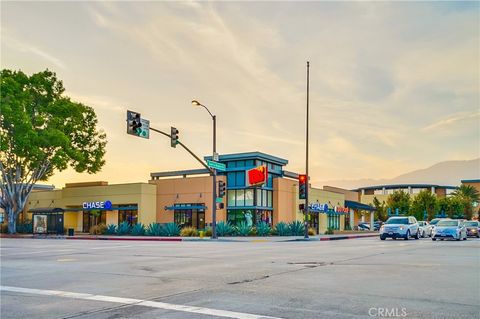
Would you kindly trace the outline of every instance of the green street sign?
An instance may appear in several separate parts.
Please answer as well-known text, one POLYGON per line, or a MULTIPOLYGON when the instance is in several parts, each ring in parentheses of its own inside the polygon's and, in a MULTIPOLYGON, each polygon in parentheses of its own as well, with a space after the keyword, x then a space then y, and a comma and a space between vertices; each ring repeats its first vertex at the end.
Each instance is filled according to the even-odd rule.
POLYGON ((216 203, 222 203, 223 202, 223 198, 219 197, 216 198, 216 203))
POLYGON ((207 165, 211 168, 221 171, 225 171, 226 169, 226 165, 221 163, 209 160, 207 160, 207 165))

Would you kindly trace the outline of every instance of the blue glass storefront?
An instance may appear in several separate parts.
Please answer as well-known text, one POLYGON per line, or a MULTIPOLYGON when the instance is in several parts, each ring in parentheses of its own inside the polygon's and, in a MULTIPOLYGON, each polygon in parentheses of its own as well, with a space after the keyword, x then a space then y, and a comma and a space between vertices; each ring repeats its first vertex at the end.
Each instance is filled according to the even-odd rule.
MULTIPOLYGON (((273 178, 282 177, 282 167, 286 165, 289 161, 258 152, 247 153, 224 155, 219 157, 219 162, 226 164, 226 172, 219 172, 219 175, 226 175, 227 201, 227 221, 234 225, 244 222, 251 225, 254 225, 262 221, 271 224, 273 223, 273 178), (252 187, 247 186, 247 171, 262 165, 268 168, 268 178, 266 183, 260 186, 252 187)), ((211 159, 211 157, 207 157, 204 159, 211 159)))

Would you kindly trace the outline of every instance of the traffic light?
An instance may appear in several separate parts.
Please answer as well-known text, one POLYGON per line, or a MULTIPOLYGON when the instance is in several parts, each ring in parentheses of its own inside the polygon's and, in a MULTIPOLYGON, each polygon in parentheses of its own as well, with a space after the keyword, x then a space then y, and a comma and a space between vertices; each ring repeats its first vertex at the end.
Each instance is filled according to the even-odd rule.
POLYGON ((299 204, 299 210, 302 211, 305 209, 305 204, 299 204))
POLYGON ((178 135, 179 131, 174 127, 171 127, 171 147, 173 147, 175 148, 178 143, 178 135))
POLYGON ((306 199, 306 195, 307 189, 306 190, 307 184, 307 176, 304 174, 299 174, 298 178, 299 186, 299 199, 306 199))
POLYGON ((139 133, 141 129, 142 124, 141 123, 141 117, 140 113, 138 113, 131 111, 127 111, 127 134, 129 134, 139 136, 139 133))
POLYGON ((127 111, 127 134, 133 135, 144 138, 148 139, 149 137, 149 121, 141 118, 141 114, 136 112, 131 111, 127 111))
POLYGON ((226 185, 224 181, 219 181, 218 184, 218 197, 224 197, 226 192, 226 185))
POLYGON ((218 204, 218 209, 221 209, 219 210, 224 209, 224 203, 223 202, 218 204))

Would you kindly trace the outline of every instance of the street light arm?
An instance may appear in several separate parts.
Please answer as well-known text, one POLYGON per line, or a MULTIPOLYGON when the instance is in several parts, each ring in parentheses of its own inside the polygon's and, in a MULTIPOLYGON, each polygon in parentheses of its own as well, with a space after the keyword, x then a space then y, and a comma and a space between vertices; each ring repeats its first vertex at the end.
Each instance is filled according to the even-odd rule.
POLYGON ((210 115, 213 119, 214 117, 214 116, 206 106, 202 104, 199 105, 203 107, 204 107, 210 115))

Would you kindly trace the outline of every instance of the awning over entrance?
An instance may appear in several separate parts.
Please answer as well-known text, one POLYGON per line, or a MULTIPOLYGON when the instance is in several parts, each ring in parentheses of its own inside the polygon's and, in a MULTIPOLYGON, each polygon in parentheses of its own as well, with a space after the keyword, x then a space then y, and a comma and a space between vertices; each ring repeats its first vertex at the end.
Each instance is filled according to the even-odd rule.
POLYGON ((375 211, 375 208, 369 205, 361 203, 354 201, 345 200, 345 206, 352 209, 366 210, 369 211, 375 211))
POLYGON ((165 206, 165 210, 191 210, 195 209, 200 210, 205 210, 208 208, 204 205, 185 205, 183 206, 165 206))
POLYGON ((52 214, 61 213, 65 212, 65 210, 61 208, 45 207, 47 208, 35 208, 29 209, 29 212, 34 213, 52 214))

